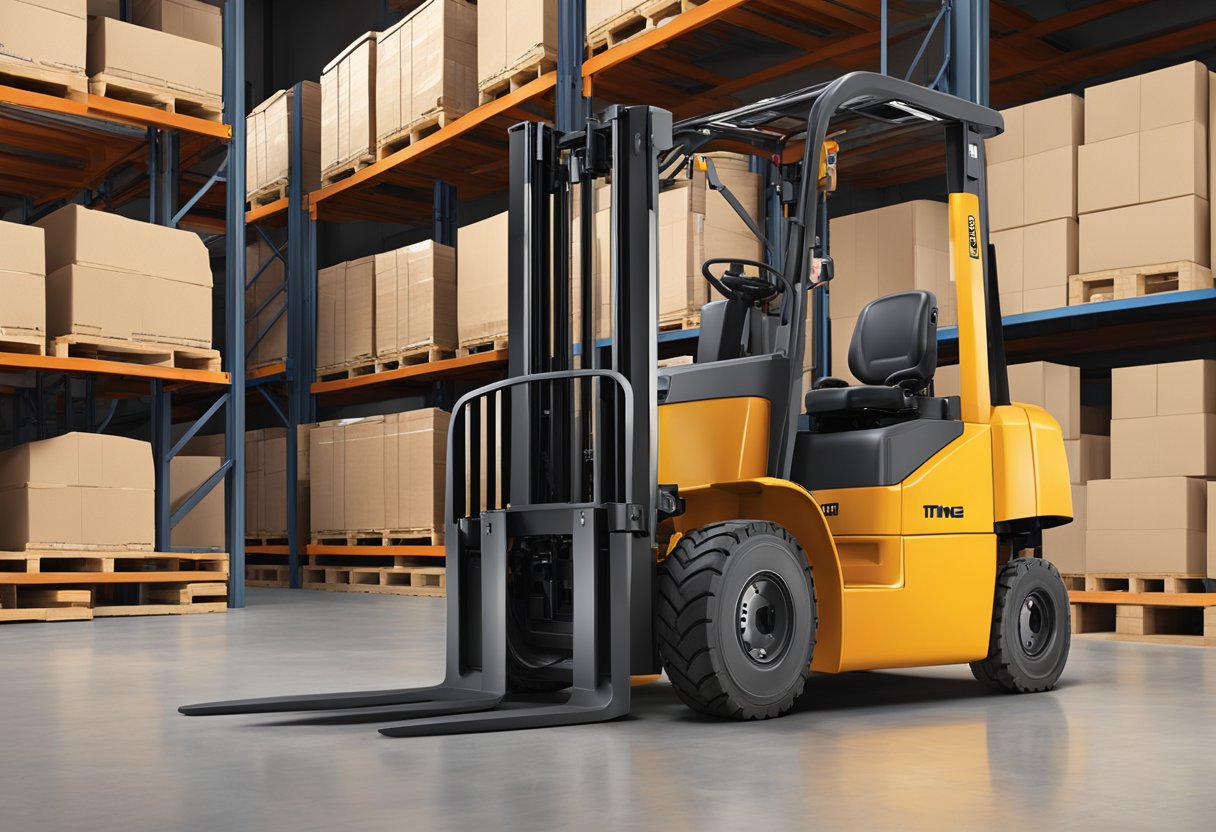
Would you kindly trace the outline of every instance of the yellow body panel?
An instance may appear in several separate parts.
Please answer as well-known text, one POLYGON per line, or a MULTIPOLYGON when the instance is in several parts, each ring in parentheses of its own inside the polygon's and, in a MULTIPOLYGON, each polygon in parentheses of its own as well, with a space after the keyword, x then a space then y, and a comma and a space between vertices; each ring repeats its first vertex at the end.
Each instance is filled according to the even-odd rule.
POLYGON ((1028 418, 1023 406, 998 406, 993 410, 992 423, 994 501, 995 520, 999 522, 1034 516, 1036 504, 1032 444, 1028 418))
POLYGON ((983 275, 983 260, 987 250, 980 223, 979 200, 974 194, 950 193, 948 205, 950 262, 951 277, 957 288, 958 345, 960 360, 960 389, 963 421, 975 424, 989 423, 991 405, 988 365, 985 293, 983 275))
POLYGON ((1057 421, 1045 409, 1032 405, 1020 405, 1026 413, 1029 423, 1032 445, 1037 517, 1073 517, 1070 478, 1061 429, 1057 421))
POLYGON ((903 584, 903 539, 900 535, 844 536, 837 535, 835 539, 845 587, 858 586, 871 586, 897 588, 903 584))
POLYGON ((993 529, 992 445, 989 439, 990 431, 988 425, 964 425, 964 433, 913 473, 903 484, 901 533, 905 535, 932 534, 991 533, 993 529))
POLYGON ((827 507, 826 518, 833 535, 840 536, 900 535, 901 531, 902 484, 884 487, 880 486, 860 488, 822 489, 815 491, 814 496, 819 505, 827 507))
POLYGON ((771 403, 760 397, 736 397, 669 404, 659 407, 658 483, 679 484, 682 489, 698 485, 763 477, 767 474, 771 403))
POLYGON ((840 671, 969 662, 985 657, 988 651, 996 565, 996 535, 981 535, 939 535, 904 537, 904 585, 898 589, 875 587, 846 587, 844 591, 840 671))

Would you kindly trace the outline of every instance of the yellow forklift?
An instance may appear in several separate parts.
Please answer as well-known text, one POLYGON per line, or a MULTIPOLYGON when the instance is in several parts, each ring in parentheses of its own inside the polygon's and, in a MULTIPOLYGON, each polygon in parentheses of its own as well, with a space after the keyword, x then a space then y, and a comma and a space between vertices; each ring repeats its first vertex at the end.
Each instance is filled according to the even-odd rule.
POLYGON ((402 737, 598 722, 628 713, 631 680, 665 671, 680 699, 701 712, 738 719, 773 718, 789 711, 812 673, 968 663, 977 679, 1002 692, 1035 692, 1053 688, 1064 667, 1070 643, 1069 597, 1055 567, 1038 557, 1019 556, 1041 547, 1041 530, 1071 520, 1069 479, 1060 427, 1042 408, 1010 402, 992 250, 986 241, 984 138, 1000 133, 1001 116, 983 106, 882 75, 854 72, 829 83, 673 126, 669 113, 652 107, 613 107, 575 133, 527 122, 510 130, 509 377, 465 395, 453 410, 446 474, 448 625, 446 678, 434 687, 219 702, 181 708, 189 715, 313 711, 304 721, 395 721, 380 733, 402 737), (887 130, 939 131, 945 147, 951 276, 957 288, 961 396, 935 397, 937 300, 919 290, 874 299, 859 315, 847 358, 857 386, 828 375, 827 339, 819 335, 813 389, 802 395, 808 304, 824 304, 834 273, 823 217, 840 129, 847 138, 887 130), (705 160, 707 179, 765 244, 765 261, 711 260, 701 270, 722 298, 705 305, 694 364, 657 370, 657 208, 660 181, 693 160, 705 160), (781 216, 766 224, 750 216, 701 154, 712 149, 744 150, 766 160, 802 159, 774 178, 783 190, 781 216), (596 184, 606 179, 611 191, 610 321, 597 333, 598 286, 591 280, 596 184), (584 242, 571 260, 573 234, 584 242))

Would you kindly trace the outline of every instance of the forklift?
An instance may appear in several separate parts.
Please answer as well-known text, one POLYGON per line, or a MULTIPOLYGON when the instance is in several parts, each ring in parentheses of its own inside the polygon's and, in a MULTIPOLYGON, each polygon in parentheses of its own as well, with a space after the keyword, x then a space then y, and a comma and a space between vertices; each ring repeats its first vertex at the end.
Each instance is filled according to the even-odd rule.
POLYGON ((181 707, 185 715, 313 711, 298 722, 389 721, 380 733, 396 737, 518 729, 606 721, 629 713, 631 684, 664 671, 679 698, 696 711, 736 720, 778 717, 789 711, 815 673, 968 663, 978 681, 1007 693, 1049 691, 1062 674, 1071 642, 1068 596, 1057 569, 1041 557, 1041 531, 1072 520, 1069 480, 1061 429, 1044 409, 1010 402, 993 253, 987 242, 984 139, 1002 132, 1001 116, 986 107, 884 75, 856 71, 821 85, 674 125, 668 111, 646 106, 613 106, 575 133, 528 121, 510 129, 508 377, 464 395, 453 409, 446 468, 447 656, 444 682, 431 687, 229 701, 181 707), (937 301, 931 292, 911 291, 874 299, 859 315, 847 358, 858 385, 829 376, 828 340, 817 331, 813 387, 802 397, 808 306, 825 305, 834 275, 823 212, 835 181, 836 138, 886 131, 940 131, 945 146, 951 276, 957 289, 960 397, 935 397, 937 301), (660 181, 692 160, 764 244, 766 260, 710 260, 701 272, 721 297, 704 306, 694 364, 657 370, 658 200, 660 181), (782 209, 765 224, 752 217, 716 175, 708 150, 743 150, 764 160, 782 191, 782 209), (592 245, 597 184, 606 180, 611 199, 609 321, 599 334, 592 245), (574 232, 584 241, 572 261, 574 232))

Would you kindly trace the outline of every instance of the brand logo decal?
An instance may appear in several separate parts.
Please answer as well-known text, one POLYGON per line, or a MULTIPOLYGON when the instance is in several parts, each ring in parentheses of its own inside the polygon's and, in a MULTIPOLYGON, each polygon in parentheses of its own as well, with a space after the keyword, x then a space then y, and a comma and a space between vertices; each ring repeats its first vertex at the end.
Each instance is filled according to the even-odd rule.
POLYGON ((964 519, 964 506, 927 505, 923 505, 924 517, 927 519, 964 519))
POLYGON ((821 508, 825 517, 832 517, 839 516, 839 502, 833 502, 831 503, 825 503, 821 504, 821 508))
POLYGON ((969 256, 973 259, 979 259, 977 221, 975 215, 968 215, 967 219, 969 239, 969 256))

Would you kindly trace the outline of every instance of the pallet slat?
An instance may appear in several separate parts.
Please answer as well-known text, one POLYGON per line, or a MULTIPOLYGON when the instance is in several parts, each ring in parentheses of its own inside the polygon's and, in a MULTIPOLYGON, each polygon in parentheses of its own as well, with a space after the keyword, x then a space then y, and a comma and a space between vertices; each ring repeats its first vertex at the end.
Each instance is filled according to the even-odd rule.
POLYGON ((447 593, 444 567, 369 567, 305 566, 303 570, 302 586, 307 589, 330 591, 437 597, 444 597, 447 593))
POLYGON ((52 353, 55 357, 74 357, 118 361, 145 365, 216 372, 220 372, 222 360, 220 351, 214 349, 192 345, 122 339, 82 334, 73 334, 53 337, 51 345, 52 353))
POLYGON ((89 92, 95 95, 161 109, 166 112, 190 116, 212 121, 223 121, 223 106, 221 97, 194 90, 184 90, 106 74, 99 73, 90 77, 88 83, 89 92))
POLYGON ((1068 282, 1069 291, 1068 304, 1072 306, 1093 302, 1133 298, 1173 291, 1185 291, 1212 288, 1214 284, 1211 270, 1207 267, 1188 261, 1176 261, 1168 263, 1140 266, 1071 275, 1068 282))

